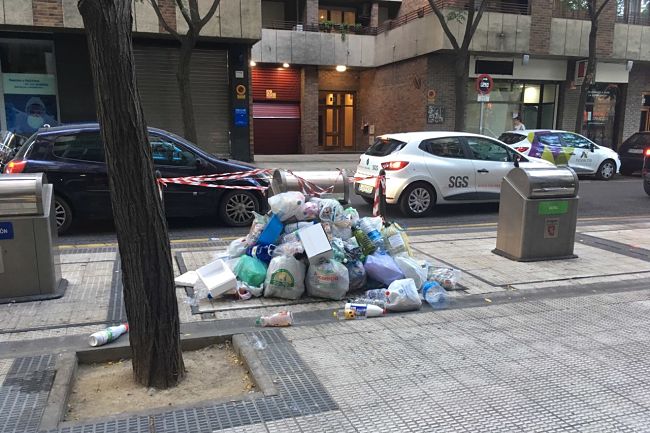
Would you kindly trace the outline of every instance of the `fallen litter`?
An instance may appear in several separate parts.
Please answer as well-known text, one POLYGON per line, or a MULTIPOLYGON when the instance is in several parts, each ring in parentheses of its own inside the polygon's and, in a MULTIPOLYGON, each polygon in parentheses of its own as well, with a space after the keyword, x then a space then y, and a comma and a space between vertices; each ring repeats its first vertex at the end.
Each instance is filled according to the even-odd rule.
MULTIPOLYGON (((344 208, 337 200, 306 196, 301 192, 291 191, 272 196, 269 200, 271 211, 266 215, 256 214, 247 236, 234 240, 216 261, 196 270, 195 275, 190 271, 176 278, 176 285, 194 287, 193 303, 205 298, 232 297, 241 301, 260 296, 297 300, 305 295, 332 300, 346 300, 346 304, 333 314, 335 318, 343 320, 381 316, 386 313, 420 310, 423 299, 434 308, 446 308, 449 300, 446 290, 456 290, 462 273, 456 269, 436 267, 414 257, 406 230, 397 224, 378 217, 360 217, 355 208, 344 208)), ((294 317, 287 310, 273 315, 256 319, 259 326, 290 326, 294 317)))
POLYGON ((115 340, 125 333, 129 331, 128 323, 127 323, 116 326, 109 327, 104 330, 91 334, 89 338, 89 342, 90 346, 95 347, 100 346, 106 344, 115 340))

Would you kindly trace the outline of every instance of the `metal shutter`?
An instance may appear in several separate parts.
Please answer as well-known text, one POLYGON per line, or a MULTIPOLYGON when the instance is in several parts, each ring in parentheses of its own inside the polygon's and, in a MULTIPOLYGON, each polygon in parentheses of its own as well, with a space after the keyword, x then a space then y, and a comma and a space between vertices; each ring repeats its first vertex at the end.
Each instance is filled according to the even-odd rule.
MULTIPOLYGON (((199 50, 195 49, 192 56, 190 77, 198 141, 200 147, 213 154, 230 155, 229 136, 229 110, 228 87, 227 50, 199 50)), ((183 137, 183 128, 176 72, 178 57, 178 47, 168 47, 134 46, 134 51, 137 81, 147 125, 171 131, 183 137)))

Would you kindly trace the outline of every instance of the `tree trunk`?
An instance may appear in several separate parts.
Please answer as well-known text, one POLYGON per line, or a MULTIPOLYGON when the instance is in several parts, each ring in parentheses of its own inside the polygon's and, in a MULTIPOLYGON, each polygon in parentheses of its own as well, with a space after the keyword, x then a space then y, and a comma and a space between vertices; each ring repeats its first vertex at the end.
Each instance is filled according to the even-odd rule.
POLYGON ((469 77, 469 51, 463 49, 456 51, 456 57, 454 62, 455 84, 455 120, 454 127, 455 131, 464 132, 466 127, 465 116, 465 110, 467 102, 467 89, 469 77))
POLYGON ((575 129, 576 133, 583 134, 584 114, 588 92, 591 85, 595 83, 596 55, 596 47, 598 27, 598 19, 592 19, 589 37, 589 49, 588 60, 583 83, 580 87, 580 91, 577 110, 575 129))
POLYGON ((126 311, 130 329, 129 336, 133 356, 132 361, 135 381, 147 387, 166 388, 176 385, 183 377, 185 372, 180 346, 179 317, 174 285, 170 246, 164 214, 154 177, 151 147, 148 142, 146 126, 136 85, 131 36, 132 23, 131 0, 80 0, 78 5, 87 35, 96 99, 96 106, 106 157, 111 200, 121 260, 126 311))
POLYGON ((184 128, 184 135, 187 140, 197 144, 197 136, 192 97, 191 91, 190 70, 190 63, 193 50, 196 44, 196 38, 191 34, 191 29, 184 38, 181 44, 177 74, 177 80, 179 87, 179 91, 183 124, 184 128))

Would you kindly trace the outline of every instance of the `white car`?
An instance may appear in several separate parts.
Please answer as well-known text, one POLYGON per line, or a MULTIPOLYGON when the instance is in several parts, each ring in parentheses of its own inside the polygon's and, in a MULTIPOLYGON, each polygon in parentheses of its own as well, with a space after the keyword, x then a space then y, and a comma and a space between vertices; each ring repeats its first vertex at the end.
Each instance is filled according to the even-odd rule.
MULTIPOLYGON (((377 137, 373 145, 361 156, 355 177, 376 176, 383 167, 386 174, 386 203, 398 204, 405 215, 413 217, 425 216, 436 204, 452 203, 494 202, 499 200, 502 179, 515 165, 515 156, 519 159, 521 168, 547 168, 553 165, 546 161, 527 157, 492 138, 469 133, 428 131, 390 134, 377 137)), ((374 196, 375 178, 355 181, 355 192, 371 204, 374 196)))
POLYGON ((596 175, 598 179, 609 180, 620 170, 621 162, 617 153, 611 149, 598 145, 581 135, 572 132, 555 130, 523 130, 521 131, 509 131, 502 134, 499 139, 518 151, 529 156, 543 159, 558 165, 567 165, 580 174, 596 175))

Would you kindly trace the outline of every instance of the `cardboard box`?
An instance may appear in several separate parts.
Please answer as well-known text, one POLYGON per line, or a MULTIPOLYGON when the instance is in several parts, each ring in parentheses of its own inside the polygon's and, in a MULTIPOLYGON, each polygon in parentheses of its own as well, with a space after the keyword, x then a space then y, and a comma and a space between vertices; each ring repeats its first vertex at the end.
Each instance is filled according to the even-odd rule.
POLYGON ((302 229, 298 231, 298 236, 301 241, 309 261, 310 265, 315 265, 322 261, 330 259, 333 257, 333 251, 328 238, 321 224, 319 223, 302 229))

